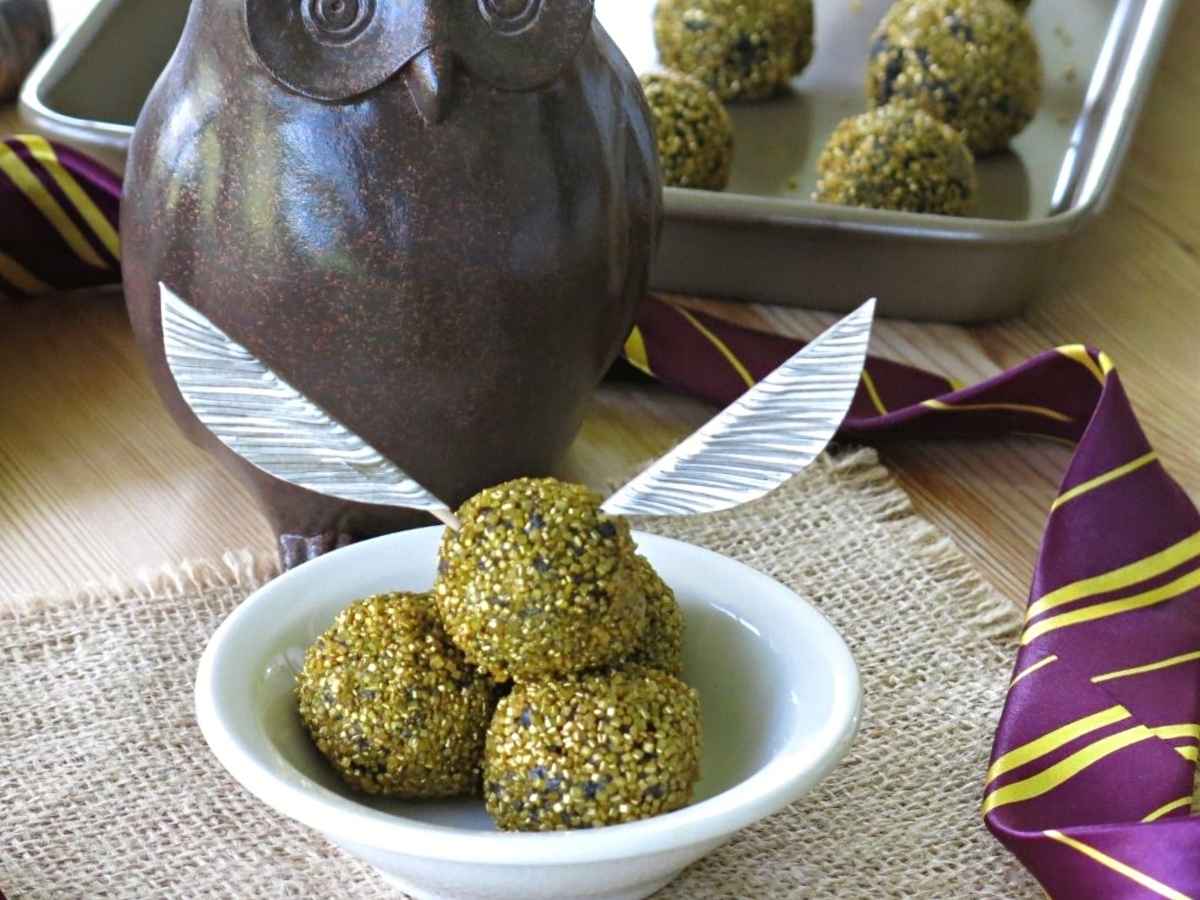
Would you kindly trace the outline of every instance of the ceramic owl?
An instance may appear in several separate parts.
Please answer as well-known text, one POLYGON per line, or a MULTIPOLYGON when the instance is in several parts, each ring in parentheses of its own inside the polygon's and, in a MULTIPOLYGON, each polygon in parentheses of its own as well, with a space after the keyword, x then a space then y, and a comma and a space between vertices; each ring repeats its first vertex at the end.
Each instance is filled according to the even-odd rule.
POLYGON ((414 512, 333 500, 276 480, 244 463, 203 428, 177 390, 163 353, 159 283, 166 285, 333 417, 453 505, 486 486, 552 469, 577 433, 586 401, 626 338, 645 287, 660 220, 661 187, 651 121, 635 74, 593 15, 591 0, 193 0, 183 39, 142 112, 131 148, 122 216, 125 288, 134 330, 167 406, 191 438, 216 454, 257 493, 280 537, 285 564, 292 565, 340 543, 426 522, 414 512))

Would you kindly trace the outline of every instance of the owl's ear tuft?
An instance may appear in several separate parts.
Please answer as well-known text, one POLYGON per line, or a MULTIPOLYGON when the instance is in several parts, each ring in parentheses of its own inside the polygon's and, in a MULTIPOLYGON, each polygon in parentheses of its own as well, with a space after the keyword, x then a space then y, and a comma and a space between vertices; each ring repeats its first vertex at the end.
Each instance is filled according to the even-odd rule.
POLYGON ((408 62, 432 43, 433 37, 428 17, 409 15, 408 5, 394 0, 244 0, 246 36, 258 59, 274 79, 293 91, 318 100, 339 102, 367 93, 391 78, 408 62))
POLYGON ((515 91, 533 91, 552 84, 576 58, 591 31, 594 12, 594 0, 451 0, 456 14, 452 33, 455 52, 462 64, 472 76, 502 90, 515 91))

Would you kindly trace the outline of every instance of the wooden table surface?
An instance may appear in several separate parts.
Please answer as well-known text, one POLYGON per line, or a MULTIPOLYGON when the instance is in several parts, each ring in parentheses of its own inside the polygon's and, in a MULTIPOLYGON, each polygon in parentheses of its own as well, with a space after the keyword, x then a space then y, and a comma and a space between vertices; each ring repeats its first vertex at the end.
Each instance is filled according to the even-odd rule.
MULTIPOLYGON (((180 436, 159 406, 134 346, 118 292, 45 299, 15 308, 0 304, 0 384, 0 596, 59 593, 92 581, 123 581, 168 561, 214 557, 231 548, 271 549, 272 537, 248 494, 180 436)), ((968 382, 987 376, 1057 344, 1084 342, 1104 347, 1116 361, 1149 435, 1169 468, 1195 498, 1200 499, 1200 221, 1200 68, 1200 17, 1180 14, 1119 187, 1106 215, 1060 253, 1046 295, 1019 319, 972 329, 888 320, 879 324, 873 352, 934 369, 968 382)), ((882 455, 925 515, 950 533, 995 585, 1016 602, 1024 599, 1047 510, 1070 457, 1067 447, 1026 439, 977 442, 915 442, 885 447, 882 455)), ((655 388, 607 385, 600 390, 564 473, 600 485, 666 449, 711 414, 710 408, 655 388)), ((731 318, 803 336, 815 334, 832 316, 709 301, 703 308, 731 318)), ((51 0, 61 26, 82 14, 91 0, 51 0)), ((0 133, 16 128, 12 111, 0 111, 0 133)))

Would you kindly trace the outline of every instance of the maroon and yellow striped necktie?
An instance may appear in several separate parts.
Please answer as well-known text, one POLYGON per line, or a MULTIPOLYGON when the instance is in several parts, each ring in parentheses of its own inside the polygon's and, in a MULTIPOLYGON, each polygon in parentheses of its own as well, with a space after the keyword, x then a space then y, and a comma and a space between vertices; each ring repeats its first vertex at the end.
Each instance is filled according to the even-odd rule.
POLYGON ((120 281, 120 244, 117 231, 121 181, 99 164, 69 148, 27 135, 0 141, 0 295, 29 296, 82 287, 104 285, 120 281))
MULTIPOLYGON (((985 823, 1055 898, 1200 898, 1200 818, 1192 818, 1193 784, 1200 745, 1200 513, 1158 460, 1136 420, 1114 365, 1104 353, 1076 345, 1054 349, 977 386, 962 388, 944 378, 872 357, 842 435, 858 441, 899 434, 975 436, 1023 432, 1072 442, 1076 449, 1046 526, 1011 686, 995 740, 983 798, 985 823)), ((625 352, 630 364, 667 384, 725 405, 799 349, 801 343, 740 328, 659 300, 645 304, 625 352)))

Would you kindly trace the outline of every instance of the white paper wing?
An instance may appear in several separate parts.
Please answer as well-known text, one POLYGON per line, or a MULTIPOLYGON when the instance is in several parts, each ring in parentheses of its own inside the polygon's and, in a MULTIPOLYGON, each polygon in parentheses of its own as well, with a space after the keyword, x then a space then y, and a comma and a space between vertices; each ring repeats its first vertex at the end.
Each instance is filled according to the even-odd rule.
POLYGON ((683 516, 721 511, 761 498, 809 465, 829 444, 849 411, 861 379, 874 316, 875 303, 873 299, 823 333, 730 406, 611 497, 602 508, 611 515, 683 516))
POLYGON ((355 434, 319 408, 172 291, 160 283, 163 336, 167 360, 180 391, 202 423, 224 444, 256 467, 279 479, 342 500, 422 509, 443 517, 447 506, 355 434))

